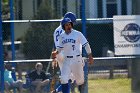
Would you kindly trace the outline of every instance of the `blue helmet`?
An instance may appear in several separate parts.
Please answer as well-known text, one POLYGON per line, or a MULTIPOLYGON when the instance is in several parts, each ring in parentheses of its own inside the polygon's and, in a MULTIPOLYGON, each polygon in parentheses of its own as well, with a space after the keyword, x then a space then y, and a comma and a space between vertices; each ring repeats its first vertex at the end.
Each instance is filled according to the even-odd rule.
POLYGON ((76 22, 76 15, 75 14, 71 12, 67 12, 64 16, 64 18, 70 18, 72 22, 76 22))
POLYGON ((73 24, 70 18, 64 18, 63 20, 62 18, 61 25, 64 30, 64 26, 65 24, 70 22, 72 25, 73 27, 73 24))
POLYGON ((62 18, 61 25, 62 26, 69 22, 73 22, 69 19, 71 18, 64 18, 63 20, 62 18))

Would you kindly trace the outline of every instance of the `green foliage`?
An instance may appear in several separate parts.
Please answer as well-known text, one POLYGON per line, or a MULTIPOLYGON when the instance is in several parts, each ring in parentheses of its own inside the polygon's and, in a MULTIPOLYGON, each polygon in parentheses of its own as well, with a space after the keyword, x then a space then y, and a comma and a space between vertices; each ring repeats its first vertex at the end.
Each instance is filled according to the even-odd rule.
MULTIPOLYGON (((5 20, 9 20, 10 18, 9 13, 10 15, 10 10, 8 1, 10 0, 2 0, 2 19, 5 20)), ((3 34, 3 40, 8 40, 10 35, 10 28, 9 30, 10 26, 10 23, 4 23, 2 24, 3 34)))
MULTIPOLYGON (((26 32, 24 37, 23 50, 24 53, 26 58, 29 59, 41 59, 50 58, 51 50, 52 52, 53 42, 53 32, 55 29, 57 27, 55 21, 54 23, 52 22, 37 22, 35 23, 31 23, 30 27, 27 32, 26 32)), ((50 19, 54 16, 51 15, 51 11, 49 7, 49 4, 46 2, 41 4, 37 14, 33 19, 38 20, 45 20, 50 19)))
POLYGON ((48 2, 47 1, 43 1, 45 2, 42 2, 38 10, 37 15, 33 18, 36 20, 37 19, 41 20, 45 20, 53 18, 52 11, 48 2))
POLYGON ((10 9, 8 0, 3 0, 2 3, 2 18, 5 19, 9 19, 10 9))
POLYGON ((8 3, 9 0, 2 0, 2 2, 7 3, 8 3))

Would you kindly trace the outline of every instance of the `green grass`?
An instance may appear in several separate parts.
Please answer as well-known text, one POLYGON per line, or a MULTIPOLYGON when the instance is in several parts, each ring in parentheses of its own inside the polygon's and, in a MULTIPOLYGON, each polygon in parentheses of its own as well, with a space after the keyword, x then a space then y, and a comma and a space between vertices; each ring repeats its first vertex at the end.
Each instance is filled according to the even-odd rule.
MULTIPOLYGON (((117 79, 96 79, 90 80, 92 79, 88 80, 88 93, 131 93, 131 79, 125 78, 121 78, 117 79)), ((24 93, 28 93, 25 89, 24 93)), ((77 91, 77 87, 76 89, 76 93, 80 93, 78 92, 77 91)))
POLYGON ((88 93, 131 93, 131 79, 125 78, 122 78, 118 79, 102 79, 92 80, 88 80, 88 93))

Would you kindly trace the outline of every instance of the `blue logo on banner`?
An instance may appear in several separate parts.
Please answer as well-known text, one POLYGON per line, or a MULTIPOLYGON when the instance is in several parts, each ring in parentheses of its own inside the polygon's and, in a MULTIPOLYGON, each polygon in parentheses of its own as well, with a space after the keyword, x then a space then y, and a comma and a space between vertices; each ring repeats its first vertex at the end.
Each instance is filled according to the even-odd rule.
POLYGON ((127 24, 124 28, 124 30, 122 30, 121 35, 122 36, 124 36, 125 40, 132 43, 137 42, 140 38, 140 26, 138 24, 134 23, 129 23, 131 24, 127 24))

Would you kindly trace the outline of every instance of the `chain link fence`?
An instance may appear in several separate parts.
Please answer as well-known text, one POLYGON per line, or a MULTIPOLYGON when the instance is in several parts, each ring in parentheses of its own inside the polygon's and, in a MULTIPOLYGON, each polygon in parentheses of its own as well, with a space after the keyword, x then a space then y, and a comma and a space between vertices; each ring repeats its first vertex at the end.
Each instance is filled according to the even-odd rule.
MULTIPOLYGON (((15 14, 15 19, 19 20, 10 21, 4 17, 2 25, 3 25, 3 45, 4 59, 5 63, 12 62, 16 64, 15 70, 17 79, 22 79, 24 84, 28 82, 26 74, 34 69, 37 62, 41 62, 43 65, 43 69, 47 74, 48 76, 51 75, 51 77, 55 74, 57 78, 59 79, 60 72, 59 68, 55 69, 55 73, 53 71, 51 65, 52 60, 51 59, 51 53, 53 49, 54 44, 53 39, 53 33, 56 28, 60 25, 60 19, 56 20, 49 20, 51 19, 55 19, 59 18, 66 13, 66 8, 70 6, 66 5, 63 8, 59 6, 60 4, 59 0, 55 4, 57 8, 46 10, 47 5, 44 5, 38 1, 44 1, 46 0, 33 1, 33 10, 32 17, 28 15, 26 8, 22 3, 27 3, 21 0, 15 0, 15 8, 14 6, 15 14), (12 29, 10 24, 14 24, 14 36, 15 42, 14 40, 15 54, 15 61, 11 61, 12 59, 12 47, 11 40, 12 36, 10 31, 12 29), (48 11, 46 12, 43 11, 48 11)), ((110 5, 107 10, 108 14, 105 16, 105 11, 101 6, 105 7, 102 4, 103 0, 97 0, 96 8, 99 10, 96 17, 100 18, 89 18, 96 15, 96 14, 90 13, 91 9, 87 6, 88 4, 86 3, 86 37, 91 47, 94 59, 94 64, 88 66, 88 89, 89 93, 121 93, 131 93, 131 65, 134 58, 132 57, 120 56, 116 56, 114 53, 113 20, 113 18, 102 18, 104 17, 112 17, 117 14, 116 8, 114 7, 110 11, 111 4, 113 3, 114 6, 116 6, 115 0, 113 0, 114 2, 106 4, 110 5), (120 89, 115 88, 120 86, 120 89), (105 80, 105 84, 103 81, 101 80, 105 80), (115 82, 120 82, 118 83, 115 82)), ((74 24, 74 29, 82 32, 82 23, 80 18, 82 18, 82 14, 81 9, 82 5, 77 0, 75 5, 69 4, 76 7, 76 14, 78 19, 75 25, 74 24)), ((124 14, 128 14, 124 10, 126 7, 126 0, 122 2, 125 6, 122 7, 124 14)), ((51 88, 50 89, 51 84, 45 88, 46 93, 49 93, 51 88)), ((27 93, 31 91, 25 86, 24 92, 27 93)), ((63 3, 64 4, 68 3, 64 0, 63 3)), ((83 54, 83 57, 86 57, 86 54, 83 54)), ((95 5, 95 1, 93 1, 94 5, 95 5)), ((54 83, 59 83, 59 80, 57 82, 54 83)), ((53 0, 49 2, 54 2, 53 0)), ((29 9, 30 13, 32 11, 29 9)), ((76 93, 78 93, 76 88, 76 93)), ((55 88, 58 85, 56 84, 55 88)), ((108 2, 111 0, 107 0, 108 2)), ((53 7, 53 5, 50 6, 53 7)))
MULTIPOLYGON (((25 78, 27 71, 31 71, 35 68, 35 64, 38 62, 42 62, 43 66, 43 70, 47 73, 48 73, 52 74, 51 61, 45 61, 45 59, 50 59, 53 46, 53 33, 56 27, 60 25, 59 21, 48 22, 44 20, 43 22, 34 22, 35 20, 29 21, 31 22, 16 22, 14 23, 14 27, 15 33, 22 33, 22 38, 20 38, 16 41, 15 42, 15 60, 20 60, 18 61, 20 62, 16 61, 16 66, 17 78, 22 79, 24 80, 24 84, 26 82, 26 78, 25 78), (21 62, 19 61, 22 60, 21 62)), ((113 23, 112 19, 106 19, 104 20, 102 19, 97 21, 89 20, 87 21, 86 28, 87 38, 90 44, 93 54, 95 58, 94 60, 94 64, 89 66, 88 71, 88 78, 89 80, 108 79, 115 79, 122 78, 122 80, 125 78, 131 78, 131 65, 132 59, 128 57, 128 58, 119 58, 114 59, 115 55, 114 54, 113 31, 113 23)), ((11 40, 7 41, 4 41, 3 47, 4 45, 5 58, 5 62, 10 62, 10 60, 12 60, 11 40)), ((82 27, 81 21, 78 20, 74 27, 76 29, 80 31, 82 27)), ((60 72, 58 67, 55 72, 57 76, 60 72)), ((4 24, 9 24, 8 22, 4 22, 4 24)), ((92 88, 91 84, 88 86, 92 88)), ((111 93, 109 91, 109 89, 107 93, 111 93)), ((89 91, 93 91, 91 90, 89 89, 89 91)), ((19 34, 14 34, 17 35, 19 34)), ((85 55, 84 53, 83 56, 85 55)))

